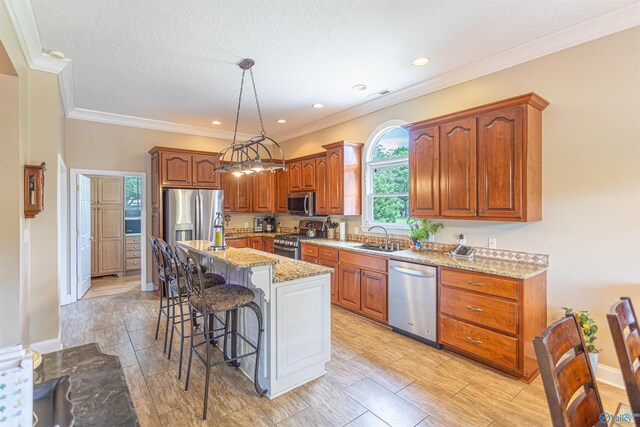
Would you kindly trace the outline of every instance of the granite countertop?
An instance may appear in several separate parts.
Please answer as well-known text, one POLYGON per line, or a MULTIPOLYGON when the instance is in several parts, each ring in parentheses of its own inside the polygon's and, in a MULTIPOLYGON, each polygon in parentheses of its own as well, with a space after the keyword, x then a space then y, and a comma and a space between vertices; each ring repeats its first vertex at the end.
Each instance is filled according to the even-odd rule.
POLYGON ((416 263, 434 266, 446 267, 501 276, 518 279, 528 279, 546 271, 549 266, 518 262, 507 261, 495 259, 475 257, 473 260, 455 259, 443 252, 433 251, 426 251, 416 252, 405 250, 389 253, 380 252, 372 250, 362 249, 356 247, 362 245, 362 242, 345 242, 326 239, 310 239, 304 241, 304 244, 309 244, 334 248, 383 257, 389 259, 416 263))
POLYGON ((195 251, 205 256, 209 256, 234 268, 247 268, 260 266, 273 265, 273 283, 279 283, 303 278, 332 273, 333 269, 329 267, 313 264, 261 251, 248 248, 229 248, 223 251, 208 251, 211 241, 179 241, 178 245, 195 251))
POLYGON ((274 238, 277 234, 281 234, 283 233, 267 232, 245 232, 243 233, 233 233, 225 234, 225 238, 228 239, 249 238, 250 237, 265 237, 274 238))
POLYGON ((70 392, 70 399, 74 406, 75 425, 80 426, 97 425, 138 426, 139 424, 131 399, 122 368, 117 356, 103 354, 94 343, 79 346, 68 348, 42 356, 42 369, 43 380, 48 380, 65 375, 69 375, 71 385, 70 392))

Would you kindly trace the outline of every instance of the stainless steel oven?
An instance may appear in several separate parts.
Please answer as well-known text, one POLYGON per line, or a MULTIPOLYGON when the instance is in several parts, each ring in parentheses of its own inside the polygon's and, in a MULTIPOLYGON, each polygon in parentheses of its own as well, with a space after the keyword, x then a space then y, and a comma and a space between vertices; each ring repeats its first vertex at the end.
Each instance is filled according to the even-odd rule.
POLYGON ((274 254, 283 256, 298 260, 301 259, 300 247, 298 246, 294 247, 290 246, 285 246, 285 245, 274 242, 274 254))
POLYGON ((295 193, 287 193, 287 208, 288 214, 298 216, 308 216, 310 217, 315 215, 315 192, 297 192, 295 193))

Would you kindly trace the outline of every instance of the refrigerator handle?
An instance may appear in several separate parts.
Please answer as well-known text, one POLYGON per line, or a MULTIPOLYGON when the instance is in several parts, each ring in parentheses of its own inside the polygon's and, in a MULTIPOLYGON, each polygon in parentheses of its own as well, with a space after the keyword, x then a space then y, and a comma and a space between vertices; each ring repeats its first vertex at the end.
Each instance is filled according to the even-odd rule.
POLYGON ((194 240, 200 240, 200 232, 199 228, 200 216, 200 203, 199 194, 195 194, 195 211, 194 236, 194 240))
POLYGON ((204 236, 205 231, 203 230, 205 229, 204 224, 204 214, 203 199, 202 195, 198 194, 198 224, 199 236, 199 240, 206 240, 206 236, 204 236))

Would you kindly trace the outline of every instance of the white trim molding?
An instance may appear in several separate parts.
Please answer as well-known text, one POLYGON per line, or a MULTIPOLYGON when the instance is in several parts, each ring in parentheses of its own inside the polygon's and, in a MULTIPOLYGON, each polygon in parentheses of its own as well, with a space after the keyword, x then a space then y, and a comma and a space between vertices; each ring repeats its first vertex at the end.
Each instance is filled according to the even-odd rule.
POLYGON ((620 369, 611 367, 606 365, 598 364, 597 371, 597 379, 598 381, 621 389, 625 389, 625 385, 623 377, 620 369))
POLYGON ((40 354, 44 354, 54 352, 62 349, 63 347, 60 338, 53 339, 32 343, 29 347, 30 349, 38 351, 40 354))

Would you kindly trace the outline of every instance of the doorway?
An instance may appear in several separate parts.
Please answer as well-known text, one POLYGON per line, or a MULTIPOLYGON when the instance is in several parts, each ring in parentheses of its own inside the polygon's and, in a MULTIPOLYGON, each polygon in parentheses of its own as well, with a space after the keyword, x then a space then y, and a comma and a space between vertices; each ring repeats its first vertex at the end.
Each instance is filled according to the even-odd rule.
POLYGON ((70 182, 71 219, 70 223, 71 261, 70 271, 75 272, 66 303, 74 301, 141 290, 153 289, 151 284, 147 284, 146 273, 146 244, 145 173, 71 169, 70 182))

